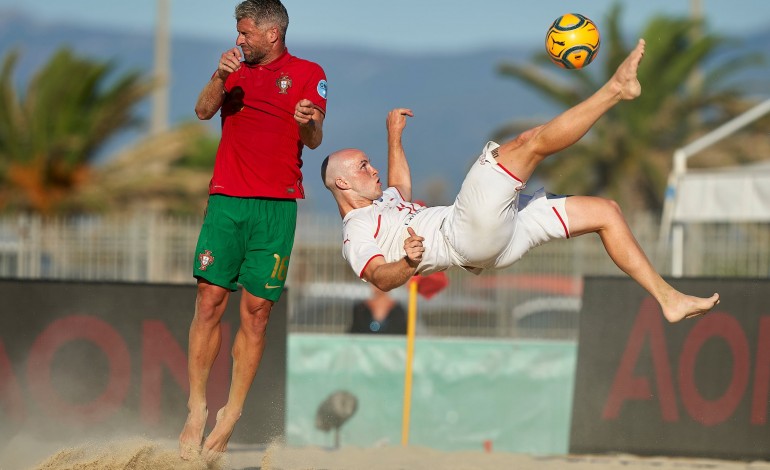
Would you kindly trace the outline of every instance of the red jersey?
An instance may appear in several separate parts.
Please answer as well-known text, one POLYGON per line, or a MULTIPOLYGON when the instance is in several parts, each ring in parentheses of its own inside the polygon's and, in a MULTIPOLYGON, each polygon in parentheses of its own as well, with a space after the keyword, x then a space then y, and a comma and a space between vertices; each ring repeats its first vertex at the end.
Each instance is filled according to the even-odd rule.
POLYGON ((326 109, 326 79, 324 71, 318 64, 295 57, 285 51, 279 58, 266 65, 250 65, 242 63, 240 69, 230 74, 225 83, 226 96, 221 109, 222 134, 216 157, 213 174, 209 187, 209 193, 240 197, 263 197, 287 199, 304 198, 301 169, 303 144, 300 139, 299 126, 294 118, 295 105, 302 99, 308 99, 325 113, 326 109))

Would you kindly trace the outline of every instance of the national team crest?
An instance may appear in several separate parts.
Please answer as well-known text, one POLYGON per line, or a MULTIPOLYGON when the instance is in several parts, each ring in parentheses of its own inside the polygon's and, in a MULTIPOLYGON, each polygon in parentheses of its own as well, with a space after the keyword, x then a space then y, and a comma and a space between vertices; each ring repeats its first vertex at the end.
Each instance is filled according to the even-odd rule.
POLYGON ((204 271, 210 266, 213 265, 215 259, 210 250, 206 250, 198 255, 198 259, 200 263, 199 270, 204 271))
POLYGON ((282 74, 276 81, 277 86, 280 94, 287 94, 288 90, 292 85, 292 81, 290 77, 286 74, 282 74))

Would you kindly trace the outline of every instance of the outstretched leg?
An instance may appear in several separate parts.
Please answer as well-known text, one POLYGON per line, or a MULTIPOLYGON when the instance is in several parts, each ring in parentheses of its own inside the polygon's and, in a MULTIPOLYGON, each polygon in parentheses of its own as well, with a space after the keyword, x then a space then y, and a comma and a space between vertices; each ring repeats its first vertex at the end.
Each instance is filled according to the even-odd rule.
POLYGON ((715 294, 708 298, 697 297, 684 294, 675 289, 656 272, 636 240, 627 224, 618 205, 613 201, 595 197, 574 196, 567 199, 566 206, 571 236, 594 232, 599 235, 607 252, 615 264, 643 287, 659 302, 666 320, 673 322, 704 314, 714 307, 719 301, 719 295, 715 294))
POLYGON ((218 411, 215 426, 203 444, 202 455, 209 461, 215 460, 224 453, 235 426, 241 415, 247 394, 254 379, 264 351, 266 330, 273 302, 253 295, 243 289, 240 308, 240 326, 235 338, 232 352, 233 360, 232 379, 227 403, 218 411))
POLYGON ((179 438, 180 456, 184 459, 195 459, 200 452, 208 413, 206 399, 206 390, 209 374, 221 346, 221 321, 229 295, 229 290, 212 284, 204 280, 199 280, 196 301, 195 313, 191 325, 189 333, 188 368, 190 391, 188 402, 188 416, 179 438))
POLYGON ((638 66, 644 56, 645 44, 644 40, 640 39, 635 48, 618 68, 613 76, 596 92, 589 98, 564 112, 546 124, 527 131, 516 138, 500 146, 497 162, 522 181, 527 181, 538 165, 544 158, 568 147, 582 138, 600 117, 620 101, 636 99, 641 93, 641 86, 637 78, 638 66))

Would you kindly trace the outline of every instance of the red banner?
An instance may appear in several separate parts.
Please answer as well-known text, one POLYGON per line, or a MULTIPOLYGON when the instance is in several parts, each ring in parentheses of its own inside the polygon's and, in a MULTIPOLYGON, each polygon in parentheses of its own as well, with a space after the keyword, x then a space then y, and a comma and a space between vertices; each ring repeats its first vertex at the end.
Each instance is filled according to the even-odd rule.
POLYGON ((587 278, 580 321, 580 335, 570 443, 570 451, 576 453, 623 452, 644 455, 691 456, 736 459, 770 459, 770 427, 767 422, 770 381, 770 283, 767 279, 686 279, 669 280, 673 285, 684 292, 705 296, 719 291, 721 302, 713 311, 703 317, 674 324, 666 322, 656 301, 632 281, 620 278, 587 278))
MULTIPOLYGON (((196 286, 141 284, 0 281, 0 296, 3 300, 3 313, 0 317, 0 423, 0 438, 6 439, 19 432, 55 437, 74 432, 97 436, 132 433, 175 439, 185 421, 187 396, 189 389, 187 370, 187 337, 195 300, 196 286)), ((262 364, 233 437, 233 442, 268 443, 273 437, 283 437, 286 379, 286 314, 284 302, 279 302, 272 311, 262 364)), ((230 350, 238 322, 239 292, 231 296, 223 321, 221 350, 210 376, 208 394, 211 425, 216 411, 227 399, 231 369, 230 350)))

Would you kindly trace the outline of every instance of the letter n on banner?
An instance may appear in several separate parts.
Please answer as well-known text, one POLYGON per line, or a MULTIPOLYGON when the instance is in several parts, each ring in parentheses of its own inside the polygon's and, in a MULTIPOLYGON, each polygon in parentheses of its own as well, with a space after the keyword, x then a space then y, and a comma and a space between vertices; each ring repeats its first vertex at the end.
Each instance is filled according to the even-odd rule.
MULTIPOLYGON (((161 400, 163 389, 163 365, 167 368, 176 383, 186 396, 189 392, 189 383, 186 353, 164 323, 158 320, 145 320, 142 326, 142 366, 141 401, 141 419, 146 424, 155 426, 160 423, 162 414, 161 405, 161 400)), ((211 372, 207 394, 212 404, 225 403, 228 391, 227 385, 230 381, 230 355, 226 353, 231 349, 231 328, 229 323, 222 322, 222 342, 220 350, 211 372)), ((216 418, 212 412, 209 418, 216 418)))

